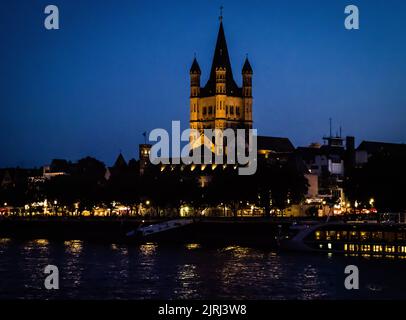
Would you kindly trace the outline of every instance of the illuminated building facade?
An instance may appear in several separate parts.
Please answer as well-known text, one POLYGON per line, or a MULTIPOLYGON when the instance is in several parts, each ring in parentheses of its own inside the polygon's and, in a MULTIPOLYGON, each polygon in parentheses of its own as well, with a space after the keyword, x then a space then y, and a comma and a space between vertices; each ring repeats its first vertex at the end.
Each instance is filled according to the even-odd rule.
POLYGON ((205 85, 201 87, 201 70, 196 58, 193 61, 190 71, 190 128, 198 130, 200 134, 200 140, 191 135, 191 142, 193 147, 197 147, 205 143, 203 129, 218 129, 223 130, 228 128, 237 129, 251 129, 253 120, 252 111, 253 96, 252 98, 252 80, 253 70, 247 57, 242 69, 242 87, 238 86, 234 79, 223 26, 222 17, 220 17, 220 25, 209 78, 205 85))

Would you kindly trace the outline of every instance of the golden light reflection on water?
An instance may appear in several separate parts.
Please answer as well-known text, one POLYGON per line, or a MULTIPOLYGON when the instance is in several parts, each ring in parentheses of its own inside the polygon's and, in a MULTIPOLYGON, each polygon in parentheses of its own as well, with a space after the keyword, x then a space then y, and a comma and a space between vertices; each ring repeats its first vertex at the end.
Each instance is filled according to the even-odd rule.
POLYGON ((33 241, 36 245, 40 246, 44 247, 42 246, 47 246, 49 245, 49 241, 46 239, 37 239, 33 241))
MULTIPOLYGON (((239 277, 243 274, 247 272, 247 268, 245 260, 250 256, 250 249, 245 247, 237 246, 228 246, 220 250, 220 254, 231 254, 231 257, 226 259, 224 264, 220 271, 220 278, 223 285, 228 286, 232 286, 233 284, 238 282, 239 277)), ((261 276, 258 272, 256 276, 261 276)))
POLYGON ((178 279, 183 281, 186 280, 190 280, 195 278, 196 277, 197 277, 196 269, 196 265, 187 264, 179 266, 178 275, 178 279))
POLYGON ((145 244, 144 244, 139 247, 142 254, 148 256, 154 254, 157 248, 157 245, 153 243, 147 243, 145 244))
POLYGON ((319 270, 316 265, 309 264, 303 268, 303 270, 298 272, 296 276, 294 281, 294 285, 298 291, 298 298, 302 300, 306 300, 317 299, 323 298, 327 293, 319 289, 325 286, 324 280, 320 279, 320 275, 319 270))
POLYGON ((65 275, 69 280, 73 287, 79 287, 82 282, 82 277, 84 269, 80 262, 82 258, 81 254, 83 250, 83 241, 79 240, 70 240, 64 242, 65 249, 66 255, 66 261, 63 266, 65 275))
MULTIPOLYGON (((321 299, 336 297, 336 272, 343 274, 344 267, 353 261, 334 253, 330 259, 327 255, 300 255, 236 246, 230 246, 223 248, 204 246, 199 250, 191 252, 186 245, 176 247, 156 245, 152 243, 136 246, 132 244, 101 244, 75 240, 63 242, 50 240, 47 246, 44 241, 23 242, 11 240, 11 244, 5 251, 9 258, 2 260, 2 270, 12 273, 14 281, 8 284, 10 290, 24 282, 26 287, 16 294, 26 297, 26 289, 34 290, 31 297, 47 298, 48 294, 43 290, 44 268, 47 264, 57 264, 63 279, 62 297, 70 299, 96 298, 103 299, 110 297, 129 299, 203 299, 209 298, 230 299, 321 299), (28 251, 22 250, 25 246, 28 251)), ((381 265, 373 263, 361 264, 364 260, 359 259, 360 269, 366 270, 368 277, 377 274, 400 274, 404 265, 385 263, 381 265), (374 267, 369 272, 367 267, 374 267), (385 268, 383 273, 381 266, 385 268)), ((383 285, 383 275, 372 285, 383 285)), ((403 290, 397 281, 395 290, 403 290)), ((369 292, 378 291, 375 287, 370 287, 369 292)), ((3 293, 0 289, 0 300, 3 293)))
POLYGON ((28 252, 32 251, 36 251, 47 252, 49 248, 49 241, 45 239, 34 239, 36 240, 31 240, 24 243, 23 248, 24 251, 28 251, 28 252))
POLYGON ((195 250, 201 248, 201 245, 200 244, 192 243, 190 244, 186 244, 186 248, 189 250, 195 250))
POLYGON ((177 295, 179 299, 190 299, 197 298, 199 295, 201 283, 196 264, 185 264, 179 266, 178 269, 176 279, 178 284, 174 291, 177 295))
POLYGON ((66 248, 66 251, 73 254, 78 254, 82 251, 83 247, 83 241, 79 240, 71 240, 69 241, 65 241, 64 244, 66 248))
POLYGON ((250 254, 250 249, 245 247, 237 246, 229 246, 219 250, 222 252, 230 252, 237 258, 242 258, 250 254))
POLYGON ((10 238, 0 238, 0 245, 4 245, 9 243, 11 240, 10 238))

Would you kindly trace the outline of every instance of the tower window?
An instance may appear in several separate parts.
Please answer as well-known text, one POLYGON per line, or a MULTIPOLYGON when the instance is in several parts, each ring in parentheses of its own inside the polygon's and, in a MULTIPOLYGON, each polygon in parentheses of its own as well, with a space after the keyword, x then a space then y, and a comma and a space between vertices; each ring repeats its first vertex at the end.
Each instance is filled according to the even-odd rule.
POLYGON ((208 114, 211 115, 213 113, 212 110, 212 106, 209 106, 208 110, 208 114))
POLYGON ((232 105, 230 108, 230 114, 233 115, 234 115, 234 108, 232 105))
POLYGON ((237 105, 236 110, 236 115, 238 115, 239 117, 240 113, 240 109, 237 105))
POLYGON ((206 115, 207 111, 207 108, 205 107, 203 107, 203 115, 206 115))

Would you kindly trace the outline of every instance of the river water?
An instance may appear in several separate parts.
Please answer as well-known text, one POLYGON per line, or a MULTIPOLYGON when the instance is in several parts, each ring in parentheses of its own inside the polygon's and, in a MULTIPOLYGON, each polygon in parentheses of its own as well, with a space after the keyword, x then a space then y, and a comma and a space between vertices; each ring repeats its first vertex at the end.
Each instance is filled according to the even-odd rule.
POLYGON ((405 261, 396 259, 365 257, 350 257, 342 255, 284 253, 270 250, 237 246, 209 247, 196 244, 179 245, 137 244, 139 245, 96 243, 76 240, 68 241, 50 241, 42 239, 27 241, 8 239, 0 239, 0 299, 198 299, 332 299, 406 299, 405 261), (355 265, 359 268, 360 290, 344 290, 344 270, 347 265, 355 265), (56 265, 59 270, 59 290, 45 290, 44 285, 44 267, 49 264, 56 265))

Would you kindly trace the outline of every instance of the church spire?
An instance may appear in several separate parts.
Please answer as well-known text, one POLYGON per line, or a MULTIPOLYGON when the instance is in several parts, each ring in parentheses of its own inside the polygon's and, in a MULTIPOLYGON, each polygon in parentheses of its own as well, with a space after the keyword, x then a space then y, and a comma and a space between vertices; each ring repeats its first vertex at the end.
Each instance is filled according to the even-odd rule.
POLYGON ((231 72, 231 65, 226 41, 224 29, 222 21, 220 21, 220 23, 218 35, 214 54, 211 72, 215 72, 215 69, 219 67, 226 68, 227 72, 231 72))
POLYGON ((239 90, 237 85, 234 80, 228 50, 224 29, 222 19, 222 13, 221 11, 219 28, 212 64, 209 79, 205 87, 205 91, 207 95, 211 95, 215 93, 216 81, 216 70, 221 69, 225 70, 226 78, 226 82, 227 94, 234 95, 238 95, 239 90))
POLYGON ((220 14, 219 19, 221 23, 223 19, 223 10, 224 8, 222 4, 220 7, 220 14))

